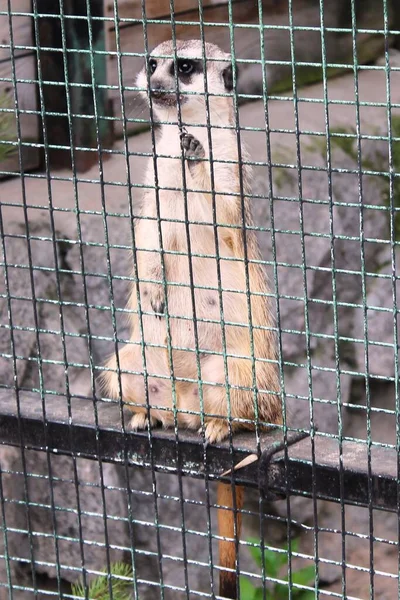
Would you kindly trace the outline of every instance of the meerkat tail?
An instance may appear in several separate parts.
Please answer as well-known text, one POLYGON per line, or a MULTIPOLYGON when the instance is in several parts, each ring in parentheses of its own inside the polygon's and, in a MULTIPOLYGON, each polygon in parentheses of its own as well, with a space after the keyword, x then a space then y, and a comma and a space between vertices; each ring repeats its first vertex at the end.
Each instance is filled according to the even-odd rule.
POLYGON ((220 537, 229 539, 219 539, 219 564, 222 569, 229 569, 232 571, 221 570, 219 582, 219 595, 225 598, 233 599, 237 599, 237 578, 235 570, 237 558, 235 536, 240 539, 242 515, 241 512, 243 506, 244 490, 243 486, 233 486, 222 482, 218 483, 217 494, 217 501, 219 506, 223 506, 226 508, 219 508, 217 513, 218 519, 218 532, 220 537))

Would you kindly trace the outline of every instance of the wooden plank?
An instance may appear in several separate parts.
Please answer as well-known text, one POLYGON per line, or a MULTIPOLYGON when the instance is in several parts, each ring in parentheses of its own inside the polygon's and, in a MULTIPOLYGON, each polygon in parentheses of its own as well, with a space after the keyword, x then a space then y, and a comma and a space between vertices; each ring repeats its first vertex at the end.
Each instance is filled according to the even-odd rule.
MULTIPOLYGON (((141 0, 118 0, 118 17, 121 19, 142 19, 142 4, 141 0)), ((160 18, 165 17, 169 18, 170 12, 170 0, 146 0, 145 5, 146 15, 148 19, 160 18)), ((240 1, 232 2, 233 17, 236 22, 245 22, 245 19, 240 17, 239 12, 243 18, 246 14, 248 17, 250 13, 257 13, 258 9, 257 3, 253 2, 240 1)), ((182 13, 193 11, 198 11, 199 4, 198 0, 174 0, 174 12, 177 20, 187 20, 182 13)), ((272 9, 276 12, 287 11, 287 0, 264 0, 263 5, 264 9, 272 9)), ((218 8, 219 5, 223 4, 222 0, 201 0, 205 18, 207 13, 210 8, 218 8)), ((104 17, 114 18, 114 2, 111 0, 105 0, 104 17)), ((110 29, 113 27, 113 23, 108 23, 106 28, 110 29)), ((303 1, 305 0, 294 0, 295 4, 303 1)), ((224 5, 228 6, 228 0, 226 0, 224 5)))
MULTIPOLYGON (((15 61, 16 80, 18 99, 18 109, 24 111, 37 111, 36 55, 28 49, 14 51, 15 61), (25 83, 21 80, 31 80, 31 83, 25 83)), ((7 15, 0 15, 0 43, 8 45, 8 48, 0 48, 0 96, 7 107, 14 108, 14 87, 10 49, 9 21, 7 15)), ((14 45, 20 45, 32 48, 33 40, 32 17, 12 16, 13 39, 14 45)), ((36 142, 39 138, 39 123, 38 116, 33 114, 20 114, 19 119, 21 130, 21 142, 36 142)), ((37 167, 40 161, 40 154, 37 148, 22 147, 23 162, 22 169, 27 170, 37 167)), ((7 172, 20 172, 21 168, 18 157, 18 152, 15 152, 0 164, 0 171, 7 172)), ((16 12, 29 12, 31 8, 30 0, 13 0, 12 10, 16 12)), ((17 124, 14 114, 10 120, 10 137, 17 139, 17 124)), ((7 11, 7 4, 6 0, 0 0, 0 11, 7 11)))
MULTIPOLYGON (((22 16, 13 14, 11 18, 14 46, 28 46, 29 48, 14 50, 14 56, 24 55, 28 52, 34 53, 32 33, 33 20, 31 16, 22 16)), ((9 21, 9 16, 0 14, 0 64, 2 60, 10 60, 10 44, 9 21)), ((31 13, 31 0, 12 0, 12 12, 20 12, 31 13)), ((0 0, 0 12, 7 12, 8 8, 8 4, 7 0, 0 0)))
MULTIPOLYGON (((118 17, 121 19, 142 19, 142 5, 141 0, 118 0, 118 17)), ((159 18, 170 14, 170 4, 169 0, 146 0, 145 5, 146 14, 147 18, 159 18)), ((174 0, 175 15, 185 11, 198 10, 198 0, 174 0)), ((110 0, 105 5, 105 12, 104 16, 114 18, 114 3, 110 0)), ((203 0, 202 7, 211 6, 216 2, 213 0, 203 0)), ((106 25, 110 30, 114 25, 109 23, 106 25)))
POLYGON ((317 435, 312 443, 309 435, 300 441, 296 432, 289 433, 285 439, 279 428, 261 432, 258 443, 254 432, 242 432, 235 434, 232 443, 228 440, 208 445, 206 454, 202 438, 197 432, 181 429, 176 437, 173 429, 152 428, 150 441, 147 431, 122 431, 119 405, 98 402, 95 419, 92 400, 74 398, 68 402, 64 396, 52 396, 52 400, 46 404, 46 428, 44 424, 41 396, 37 393, 19 392, 17 404, 13 390, 0 390, 0 434, 2 442, 19 448, 23 438, 25 448, 76 456, 164 472, 218 481, 222 479, 230 484, 232 476, 223 474, 247 457, 262 450, 259 460, 233 472, 235 483, 261 489, 266 497, 271 498, 270 494, 297 495, 394 511, 398 512, 398 456, 395 448, 374 446, 369 450, 365 441, 343 441, 340 445, 337 439, 317 435))

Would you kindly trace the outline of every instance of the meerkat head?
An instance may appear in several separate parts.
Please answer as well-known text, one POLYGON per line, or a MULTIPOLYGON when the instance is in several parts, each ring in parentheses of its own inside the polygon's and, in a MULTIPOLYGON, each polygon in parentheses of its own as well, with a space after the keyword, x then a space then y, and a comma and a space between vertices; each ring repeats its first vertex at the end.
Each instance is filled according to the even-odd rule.
POLYGON ((139 73, 136 82, 138 87, 143 88, 142 93, 148 100, 151 95, 153 109, 161 120, 176 121, 178 114, 178 99, 183 121, 187 122, 194 119, 198 123, 204 121, 206 113, 206 89, 209 94, 208 101, 210 109, 217 106, 219 110, 225 106, 232 106, 232 100, 225 95, 233 90, 233 74, 231 57, 214 44, 205 43, 205 61, 203 51, 203 46, 201 40, 191 40, 187 41, 176 41, 176 57, 172 41, 162 43, 151 52, 147 63, 139 73), (150 83, 148 87, 148 76, 150 83))

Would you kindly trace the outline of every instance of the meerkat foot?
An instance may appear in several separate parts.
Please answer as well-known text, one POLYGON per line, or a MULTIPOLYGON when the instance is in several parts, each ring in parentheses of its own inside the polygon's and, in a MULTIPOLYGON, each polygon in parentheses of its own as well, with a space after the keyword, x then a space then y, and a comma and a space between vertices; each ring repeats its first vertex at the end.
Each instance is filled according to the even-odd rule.
POLYGON ((150 425, 153 427, 157 425, 157 421, 154 417, 150 416, 150 424, 149 419, 146 413, 141 412, 139 413, 135 413, 131 419, 129 424, 129 428, 133 431, 143 430, 148 429, 150 425))
POLYGON ((205 156, 205 152, 203 147, 200 141, 192 135, 185 132, 181 134, 181 140, 182 146, 185 152, 185 158, 190 160, 189 164, 197 161, 205 156))
MULTIPOLYGON (((227 437, 229 433, 229 429, 228 424, 226 419, 222 418, 219 419, 215 418, 205 423, 205 435, 207 442, 212 443, 216 443, 221 441, 227 437)), ((201 433, 202 429, 198 432, 201 433)))

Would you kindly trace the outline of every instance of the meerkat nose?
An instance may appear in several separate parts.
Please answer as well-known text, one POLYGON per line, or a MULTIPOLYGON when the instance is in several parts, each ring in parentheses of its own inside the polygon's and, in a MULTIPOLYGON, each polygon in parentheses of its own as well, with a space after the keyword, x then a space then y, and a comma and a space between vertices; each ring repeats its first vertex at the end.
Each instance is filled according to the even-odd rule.
POLYGON ((152 97, 156 99, 162 97, 167 91, 165 88, 165 84, 161 81, 159 80, 155 80, 150 82, 150 92, 152 97))

